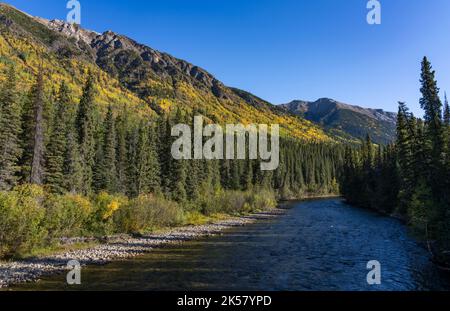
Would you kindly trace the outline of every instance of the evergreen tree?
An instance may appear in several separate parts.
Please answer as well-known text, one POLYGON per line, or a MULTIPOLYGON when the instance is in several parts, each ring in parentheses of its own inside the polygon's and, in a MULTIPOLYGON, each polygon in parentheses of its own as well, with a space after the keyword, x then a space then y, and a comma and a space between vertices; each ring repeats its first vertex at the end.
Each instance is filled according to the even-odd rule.
POLYGON ((46 183, 54 193, 62 193, 65 189, 66 177, 64 171, 65 161, 65 157, 67 153, 67 143, 69 132, 68 134, 69 126, 71 121, 69 115, 69 105, 71 104, 70 91, 64 80, 60 86, 56 101, 56 110, 52 122, 50 139, 46 155, 46 183))
POLYGON ((223 188, 227 189, 231 189, 231 161, 229 160, 223 160, 221 161, 220 162, 220 168, 221 184, 223 188))
POLYGON ((209 167, 207 165, 203 165, 203 161, 194 159, 187 162, 186 165, 188 173, 186 177, 186 192, 189 200, 193 201, 197 200, 200 195, 201 187, 204 175, 205 173, 207 176, 209 167))
POLYGON ((44 115, 43 117, 45 103, 44 84, 44 79, 42 69, 40 69, 36 78, 36 84, 33 86, 28 103, 25 107, 23 123, 23 152, 21 161, 22 169, 22 177, 24 181, 40 185, 43 183, 44 173, 44 127, 44 115))
POLYGON ((116 131, 116 164, 115 164, 117 172, 117 188, 119 192, 125 194, 127 190, 127 145, 126 141, 127 135, 127 116, 126 112, 122 112, 116 119, 115 125, 116 131))
POLYGON ((236 190, 242 190, 241 184, 240 167, 240 160, 232 160, 231 163, 231 189, 236 190))
POLYGON ((216 193, 222 189, 221 181, 220 162, 219 160, 214 160, 210 161, 206 161, 209 167, 209 172, 208 179, 204 181, 204 184, 214 193, 216 193))
POLYGON ((19 172, 20 168, 18 164, 22 151, 20 143, 21 125, 21 110, 18 99, 16 84, 16 75, 13 67, 10 67, 6 80, 0 90, 0 190, 7 190, 13 187, 17 181, 17 173, 19 172))
POLYGON ((160 168, 156 148, 155 135, 151 127, 142 123, 139 130, 139 135, 136 154, 137 182, 136 188, 137 194, 154 193, 160 192, 160 168))
POLYGON ((439 91, 435 77, 435 73, 432 69, 431 64, 425 56, 422 63, 421 83, 422 85, 421 89, 422 97, 420 100, 421 107, 425 112, 424 118, 426 126, 425 140, 425 147, 428 148, 427 153, 430 166, 428 180, 433 189, 433 193, 437 196, 441 194, 439 190, 441 190, 440 186, 442 181, 442 157, 444 144, 443 139, 442 103, 439 97, 439 91))
POLYGON ((446 93, 444 97, 445 98, 444 103, 444 123, 446 126, 450 126, 450 107, 448 101, 446 93))
POLYGON ((138 167, 139 163, 138 158, 139 132, 139 127, 135 126, 127 132, 127 138, 127 180, 127 192, 128 196, 132 197, 136 197, 139 195, 139 191, 138 187, 139 183, 139 169, 138 167))
POLYGON ((414 129, 412 126, 412 121, 413 117, 409 112, 405 103, 399 101, 399 109, 397 119, 397 140, 398 160, 400 168, 402 185, 399 195, 400 210, 404 212, 408 206, 411 195, 414 188, 415 177, 412 165, 414 154, 413 144, 414 136, 414 129))
MULTIPOLYGON (((207 191, 203 186, 203 181, 208 178, 209 171, 209 167, 205 161, 197 159, 193 159, 186 162, 186 169, 188 173, 186 176, 186 187, 185 185, 188 200, 193 201, 198 199, 201 191, 207 191)), ((194 119, 196 112, 194 111, 189 119, 189 124, 191 128, 192 133, 194 133, 194 119)), ((194 147, 194 137, 191 137, 192 141, 191 142, 194 147)))
POLYGON ((253 161, 248 159, 246 160, 245 161, 245 170, 242 183, 244 187, 244 190, 250 190, 253 188, 254 182, 253 163, 253 161))
POLYGON ((88 194, 91 192, 93 181, 93 171, 96 147, 95 138, 96 130, 94 114, 95 114, 95 101, 94 103, 95 94, 94 77, 90 73, 83 89, 83 93, 79 105, 75 122, 75 127, 77 131, 77 138, 80 150, 80 154, 82 170, 82 178, 83 182, 82 187, 82 194, 88 194))
MULTIPOLYGON (((186 189, 187 169, 187 160, 182 159, 180 160, 170 160, 170 165, 171 195, 174 200, 178 202, 185 202, 188 197, 186 189)), ((174 120, 174 124, 181 124, 185 123, 185 119, 180 109, 178 109, 174 120)), ((168 156, 172 159, 172 158, 169 152, 168 156)), ((173 138, 168 141, 173 142, 173 138)), ((171 143, 168 147, 170 148, 171 143)))
POLYGON ((422 97, 420 101, 421 105, 425 112, 424 121, 425 119, 425 140, 424 144, 426 160, 429 165, 429 169, 425 168, 427 173, 425 185, 431 185, 432 202, 427 211, 428 218, 427 220, 430 234, 436 236, 446 231, 448 226, 446 219, 450 202, 445 171, 445 165, 444 130, 442 116, 442 104, 439 97, 439 91, 435 78, 435 74, 427 58, 423 58, 421 79, 422 87, 421 89, 422 97))
POLYGON ((111 105, 109 107, 105 119, 103 127, 103 135, 104 135, 102 143, 102 156, 100 160, 100 173, 101 179, 99 183, 101 189, 107 191, 111 193, 116 193, 118 189, 117 186, 116 154, 116 140, 115 121, 111 105))
POLYGON ((159 161, 161 169, 161 187, 164 194, 168 197, 170 197, 170 193, 172 189, 173 173, 172 175, 173 165, 174 161, 171 155, 171 143, 173 140, 171 136, 171 121, 169 115, 163 115, 159 117, 157 124, 157 140, 156 140, 158 148, 157 147, 159 161))
POLYGON ((68 129, 67 136, 67 146, 64 157, 64 188, 72 193, 81 193, 87 188, 83 184, 83 166, 82 159, 80 154, 80 150, 77 137, 76 130, 73 125, 68 129))

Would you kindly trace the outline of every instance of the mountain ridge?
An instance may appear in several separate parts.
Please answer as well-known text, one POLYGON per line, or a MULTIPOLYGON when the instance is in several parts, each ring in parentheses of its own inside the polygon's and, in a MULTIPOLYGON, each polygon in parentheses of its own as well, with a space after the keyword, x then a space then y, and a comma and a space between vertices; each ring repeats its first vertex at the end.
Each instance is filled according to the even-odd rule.
POLYGON ((337 134, 340 133, 356 139, 362 139, 369 133, 375 142, 381 144, 387 144, 395 140, 397 114, 393 112, 387 112, 381 109, 365 108, 340 102, 329 98, 321 98, 316 101, 312 101, 294 100, 287 104, 281 104, 279 108, 305 118, 317 124, 324 126, 329 132, 337 134))

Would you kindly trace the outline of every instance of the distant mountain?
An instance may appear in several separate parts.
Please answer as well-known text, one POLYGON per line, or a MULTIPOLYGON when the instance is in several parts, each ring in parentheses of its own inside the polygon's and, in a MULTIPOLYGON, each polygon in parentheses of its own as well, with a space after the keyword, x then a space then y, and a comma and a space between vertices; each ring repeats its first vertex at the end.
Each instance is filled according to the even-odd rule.
POLYGON ((88 71, 93 72, 99 92, 97 101, 105 110, 107 105, 112 104, 114 109, 127 107, 147 116, 173 111, 179 107, 189 113, 195 112, 203 115, 215 123, 245 123, 280 124, 282 135, 293 137, 308 141, 329 142, 336 141, 319 126, 307 120, 295 116, 247 92, 227 87, 204 69, 139 43, 125 36, 109 31, 99 33, 83 29, 77 25, 66 23, 62 21, 33 17, 6 4, 0 4, 0 81, 4 79, 7 69, 11 64, 15 67, 20 79, 24 93, 29 89, 40 66, 45 68, 48 88, 58 85, 62 80, 66 81, 75 94, 79 95, 88 71))
POLYGON ((375 143, 386 144, 395 140, 396 130, 396 113, 386 112, 380 109, 369 109, 342 103, 329 98, 323 98, 313 102, 296 100, 284 105, 279 106, 287 112, 293 113, 324 127, 330 133, 339 137, 344 137, 350 140, 365 138, 369 133, 375 143))

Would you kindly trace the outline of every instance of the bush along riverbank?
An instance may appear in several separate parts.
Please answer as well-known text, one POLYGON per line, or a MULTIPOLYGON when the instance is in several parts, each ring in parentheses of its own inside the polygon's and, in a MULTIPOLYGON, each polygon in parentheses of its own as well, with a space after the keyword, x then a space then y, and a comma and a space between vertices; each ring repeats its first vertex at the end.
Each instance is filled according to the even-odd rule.
POLYGON ((0 226, 2 255, 11 259, 0 264, 0 288, 24 282, 34 281, 45 275, 65 271, 68 261, 75 259, 84 265, 91 264, 103 264, 113 260, 133 257, 152 250, 153 248, 221 233, 224 230, 237 226, 242 226, 262 219, 278 215, 284 211, 275 208, 276 202, 274 194, 266 190, 247 192, 220 192, 210 202, 215 205, 214 212, 208 215, 192 212, 183 212, 178 204, 150 195, 130 200, 101 193, 88 200, 87 198, 69 195, 59 196, 48 195, 40 187, 26 185, 6 193, 0 193, 0 226), (50 254, 33 257, 25 256, 44 249, 54 247, 50 254))
POLYGON ((144 195, 131 199, 118 195, 111 195, 104 192, 88 197, 70 194, 58 195, 48 193, 41 187, 33 185, 23 185, 15 187, 12 191, 0 192, 0 259, 19 259, 24 258, 42 249, 57 248, 62 239, 78 237, 91 237, 95 238, 118 234, 144 234, 158 229, 175 227, 190 224, 202 224, 221 215, 228 215, 235 216, 262 211, 275 208, 277 204, 275 194, 268 190, 256 190, 244 192, 234 191, 220 191, 198 202, 185 206, 156 195, 144 195), (194 204, 199 207, 194 208, 194 204))

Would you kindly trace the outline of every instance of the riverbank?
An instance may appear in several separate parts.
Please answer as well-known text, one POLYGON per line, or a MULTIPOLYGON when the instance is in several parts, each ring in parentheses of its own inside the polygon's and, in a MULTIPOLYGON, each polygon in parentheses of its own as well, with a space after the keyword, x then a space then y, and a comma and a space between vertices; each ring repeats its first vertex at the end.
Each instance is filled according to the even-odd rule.
POLYGON ((286 214, 271 221, 258 221, 252 225, 230 228, 226 233, 207 238, 188 241, 168 247, 160 247, 131 260, 118 260, 106 265, 92 265, 82 269, 82 284, 78 286, 65 285, 65 273, 42 278, 39 282, 13 286, 11 290, 28 291, 125 291, 307 291, 409 291, 450 290, 450 280, 432 263, 428 252, 415 242, 404 225, 397 220, 346 204, 340 199, 326 199, 291 202, 284 207, 286 214), (377 260, 382 266, 382 282, 378 285, 368 285, 367 280, 367 262, 377 260))
POLYGON ((280 200, 282 202, 305 201, 303 200, 314 200, 329 199, 342 198, 342 194, 323 194, 305 193, 307 194, 303 194, 300 196, 294 196, 296 195, 282 197, 280 200))
MULTIPOLYGON (((229 229, 250 224, 260 220, 273 218, 285 213, 285 210, 277 208, 267 211, 239 217, 230 217, 226 219, 212 222, 208 224, 175 228, 163 232, 135 237, 128 235, 121 235, 106 237, 101 244, 84 249, 71 250, 55 254, 22 261, 0 262, 0 288, 5 288, 14 285, 26 282, 34 282, 45 276, 61 273, 67 270, 66 266, 69 260, 78 260, 83 266, 90 265, 99 265, 106 264, 113 261, 131 258, 147 253, 156 248, 179 243, 204 237, 218 235, 229 229)), ((73 240, 68 243, 89 242, 93 241, 81 241, 73 240)))

